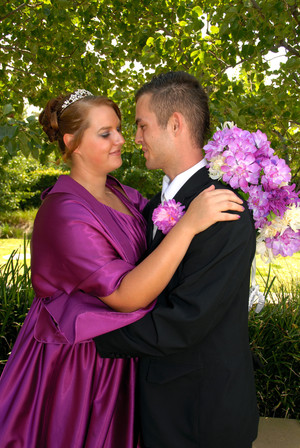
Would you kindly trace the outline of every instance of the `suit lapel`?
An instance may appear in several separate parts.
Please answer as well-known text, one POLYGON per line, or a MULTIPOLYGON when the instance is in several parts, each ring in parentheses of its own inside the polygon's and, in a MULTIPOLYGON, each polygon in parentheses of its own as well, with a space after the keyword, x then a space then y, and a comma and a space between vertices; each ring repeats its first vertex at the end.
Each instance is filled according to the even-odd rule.
MULTIPOLYGON (((149 249, 152 245, 153 241, 153 227, 154 227, 152 219, 153 210, 160 204, 161 200, 161 193, 158 193, 149 203, 149 210, 147 211, 148 215, 147 220, 147 235, 146 233, 147 241, 147 246, 149 249)), ((162 233, 158 231, 157 231, 155 237, 158 233, 162 233)))
MULTIPOLYGON (((207 187, 212 184, 212 182, 208 175, 208 172, 206 168, 202 168, 193 175, 183 186, 177 193, 174 198, 178 202, 185 205, 186 209, 194 198, 196 196, 207 187)), ((159 244, 165 236, 161 231, 157 230, 156 235, 152 241, 153 228, 152 215, 154 209, 159 205, 160 201, 160 194, 157 194, 150 202, 151 214, 150 212, 149 216, 147 228, 147 245, 150 252, 154 250, 159 244)))
POLYGON ((210 185, 212 182, 208 175, 208 172, 206 168, 202 168, 193 175, 183 186, 177 193, 174 198, 177 202, 181 202, 183 205, 188 206, 194 197, 210 185))

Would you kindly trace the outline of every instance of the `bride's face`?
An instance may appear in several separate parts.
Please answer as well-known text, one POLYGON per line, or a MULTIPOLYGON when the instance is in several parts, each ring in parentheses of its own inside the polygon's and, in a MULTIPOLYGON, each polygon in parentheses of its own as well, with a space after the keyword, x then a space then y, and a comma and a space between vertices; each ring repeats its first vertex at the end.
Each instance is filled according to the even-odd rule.
POLYGON ((92 107, 88 113, 88 117, 89 126, 84 133, 81 142, 74 151, 73 163, 77 163, 79 158, 84 167, 90 171, 106 174, 118 168, 122 165, 121 152, 122 147, 125 141, 121 133, 121 123, 113 108, 106 105, 92 107))

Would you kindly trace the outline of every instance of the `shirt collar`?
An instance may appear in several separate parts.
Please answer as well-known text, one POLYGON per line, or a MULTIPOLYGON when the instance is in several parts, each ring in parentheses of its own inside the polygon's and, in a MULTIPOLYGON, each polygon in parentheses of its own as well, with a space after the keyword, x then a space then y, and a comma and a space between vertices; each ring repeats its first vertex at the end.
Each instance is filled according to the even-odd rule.
POLYGON ((162 202, 172 199, 185 183, 199 170, 206 166, 207 162, 204 157, 202 160, 187 170, 181 173, 174 178, 171 182, 170 179, 166 174, 163 178, 161 198, 162 202))

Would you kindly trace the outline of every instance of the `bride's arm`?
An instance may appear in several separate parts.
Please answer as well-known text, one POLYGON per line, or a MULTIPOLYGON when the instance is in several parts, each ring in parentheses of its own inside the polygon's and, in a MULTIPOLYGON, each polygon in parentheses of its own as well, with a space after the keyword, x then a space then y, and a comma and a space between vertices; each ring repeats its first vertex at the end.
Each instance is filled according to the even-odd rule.
POLYGON ((198 195, 192 202, 184 215, 170 231, 155 250, 142 262, 125 276, 116 290, 110 295, 105 297, 101 297, 101 300, 115 310, 122 312, 130 312, 148 306, 168 284, 185 254, 194 236, 219 221, 229 221, 239 219, 239 214, 225 213, 228 210, 240 212, 244 210, 241 199, 229 190, 217 189, 211 186, 198 195))

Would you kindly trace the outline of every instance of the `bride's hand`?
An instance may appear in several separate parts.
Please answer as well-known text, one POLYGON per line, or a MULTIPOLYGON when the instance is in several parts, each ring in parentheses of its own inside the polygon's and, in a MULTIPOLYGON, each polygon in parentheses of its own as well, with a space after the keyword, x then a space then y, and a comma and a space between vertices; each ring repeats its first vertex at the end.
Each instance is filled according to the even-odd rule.
POLYGON ((244 212, 243 202, 235 193, 230 190, 224 189, 217 189, 212 185, 200 193, 191 203, 187 211, 183 217, 185 221, 185 225, 191 225, 195 234, 205 230, 216 222, 223 221, 232 221, 240 219, 240 214, 226 213, 229 211, 240 212, 244 212))

